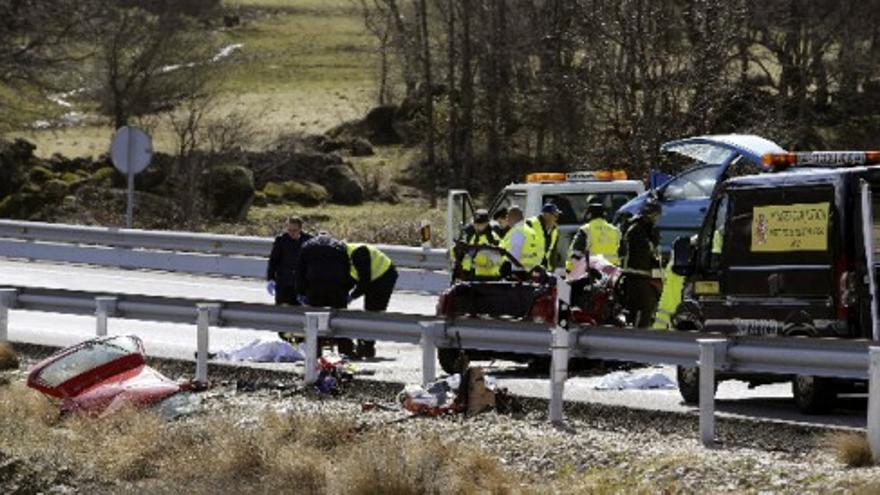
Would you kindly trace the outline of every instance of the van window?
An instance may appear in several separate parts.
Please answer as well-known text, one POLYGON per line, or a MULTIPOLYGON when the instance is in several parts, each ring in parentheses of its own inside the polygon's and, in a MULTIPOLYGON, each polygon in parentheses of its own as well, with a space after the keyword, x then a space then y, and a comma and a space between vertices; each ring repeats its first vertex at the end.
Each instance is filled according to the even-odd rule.
POLYGON ((729 215, 727 225, 728 231, 725 240, 736 239, 737 245, 725 250, 724 255, 725 263, 731 266, 781 264, 830 264, 833 249, 834 203, 833 189, 829 186, 779 189, 765 189, 738 191, 730 193, 729 215))
POLYGON ((707 166, 688 171, 670 181, 663 190, 662 197, 663 201, 673 201, 689 199, 706 198, 710 197, 714 189, 717 180, 718 166, 707 166))
POLYGON ((580 193, 545 195, 542 199, 542 205, 551 202, 557 205, 561 211, 558 222, 562 225, 579 225, 584 222, 588 204, 592 201, 602 202, 605 207, 605 219, 610 222, 618 209, 636 196, 636 192, 614 192, 612 193, 580 193))

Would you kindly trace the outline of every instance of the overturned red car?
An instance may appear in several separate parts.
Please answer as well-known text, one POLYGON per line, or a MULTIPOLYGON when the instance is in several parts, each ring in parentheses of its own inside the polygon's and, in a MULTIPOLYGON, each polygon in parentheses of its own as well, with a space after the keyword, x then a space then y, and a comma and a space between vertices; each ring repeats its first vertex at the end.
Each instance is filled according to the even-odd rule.
POLYGON ((166 377, 146 364, 142 340, 135 336, 112 336, 97 338, 63 349, 37 364, 30 372, 27 382, 28 386, 54 398, 61 399, 61 413, 83 413, 100 417, 106 416, 130 406, 139 407, 152 405, 181 392, 194 389, 194 385, 190 383, 180 384, 166 377))

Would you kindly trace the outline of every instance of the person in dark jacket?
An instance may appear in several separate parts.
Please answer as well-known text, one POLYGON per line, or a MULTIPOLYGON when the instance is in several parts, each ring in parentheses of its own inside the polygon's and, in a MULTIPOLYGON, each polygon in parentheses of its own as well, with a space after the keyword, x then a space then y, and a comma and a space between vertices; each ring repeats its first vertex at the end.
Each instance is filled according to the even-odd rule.
POLYGON ((349 262, 345 243, 324 233, 322 233, 303 244, 296 269, 295 290, 300 297, 302 303, 318 307, 346 308, 348 303, 348 294, 354 284, 351 279, 349 262))
POLYGON ((639 328, 650 327, 658 304, 659 292, 652 282, 654 269, 659 268, 659 262, 656 255, 656 249, 659 243, 659 239, 655 226, 661 214, 661 205, 656 201, 647 201, 639 214, 633 218, 625 233, 619 252, 624 275, 623 288, 625 305, 635 326, 639 328))
POLYGON ((287 219, 285 232, 275 238, 267 267, 267 292, 275 297, 275 304, 299 305, 295 284, 295 273, 302 245, 313 237, 310 234, 303 232, 303 222, 301 218, 296 216, 292 216, 287 219))
MULTIPOLYGON (((302 303, 310 306, 343 309, 347 307, 349 300, 349 292, 354 285, 350 272, 350 265, 345 243, 322 232, 303 244, 296 270, 296 290, 302 303)), ((355 354, 354 343, 349 339, 334 339, 339 353, 351 356, 355 354)))
MULTIPOLYGON (((386 311, 398 276, 397 271, 389 257, 373 246, 365 244, 348 243, 346 247, 351 266, 350 276, 355 284, 354 289, 349 296, 350 301, 364 295, 364 310, 369 311, 386 311)), ((367 340, 358 340, 357 355, 362 357, 371 358, 375 356, 375 342, 367 340)))

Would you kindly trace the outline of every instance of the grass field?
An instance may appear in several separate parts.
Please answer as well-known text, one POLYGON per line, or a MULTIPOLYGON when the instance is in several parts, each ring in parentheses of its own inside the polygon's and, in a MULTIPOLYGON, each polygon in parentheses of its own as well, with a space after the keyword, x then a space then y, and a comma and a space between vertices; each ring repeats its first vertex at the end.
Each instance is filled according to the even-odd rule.
MULTIPOLYGON (((356 5, 349 0, 257 0, 227 1, 227 8, 240 13, 242 25, 221 31, 223 45, 242 44, 242 48, 228 59, 220 86, 221 100, 216 112, 222 115, 234 109, 246 109, 257 121, 256 126, 263 138, 258 146, 269 142, 281 132, 321 132, 341 122, 359 117, 375 103, 374 77, 376 62, 374 54, 375 39, 365 29, 356 5)), ((38 155, 46 157, 59 153, 69 156, 93 156, 103 153, 108 148, 113 129, 108 123, 46 130, 21 130, 12 134, 36 142, 38 155)), ((160 151, 173 152, 173 137, 161 125, 153 130, 155 148, 160 151)), ((40 110, 52 117, 68 110, 50 105, 40 110)))

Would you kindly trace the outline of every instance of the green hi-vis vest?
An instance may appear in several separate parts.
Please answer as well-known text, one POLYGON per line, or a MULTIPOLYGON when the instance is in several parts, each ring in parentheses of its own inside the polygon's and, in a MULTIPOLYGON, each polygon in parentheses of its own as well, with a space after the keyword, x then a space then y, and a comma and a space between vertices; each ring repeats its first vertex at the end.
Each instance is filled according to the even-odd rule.
POLYGON ((543 256, 543 251, 542 246, 539 246, 536 238, 539 237, 543 238, 543 234, 535 231, 524 222, 520 222, 509 230, 501 242, 501 247, 507 251, 511 251, 512 245, 512 237, 514 233, 521 232, 524 236, 524 241, 521 253, 518 260, 523 266, 525 270, 530 270, 536 266, 540 266, 543 256))
MULTIPOLYGON (((347 252, 350 260, 354 251, 362 246, 367 248, 370 255, 370 270, 371 282, 377 279, 386 273, 390 269, 392 262, 389 257, 371 245, 347 243, 347 252)), ((355 281, 359 281, 359 277, 356 268, 352 262, 350 270, 351 276, 355 281)))
POLYGON ((664 280, 662 293, 655 316, 652 329, 661 330, 667 330, 671 329, 672 318, 682 299, 685 277, 675 274, 672 270, 673 261, 671 259, 664 270, 664 280))
POLYGON ((553 253, 556 249, 559 231, 558 227, 554 226, 550 233, 550 241, 549 245, 546 244, 544 232, 539 216, 534 216, 524 222, 535 232, 536 244, 541 257, 538 264, 541 264, 541 260, 545 260, 544 269, 551 270, 551 260, 553 253))

